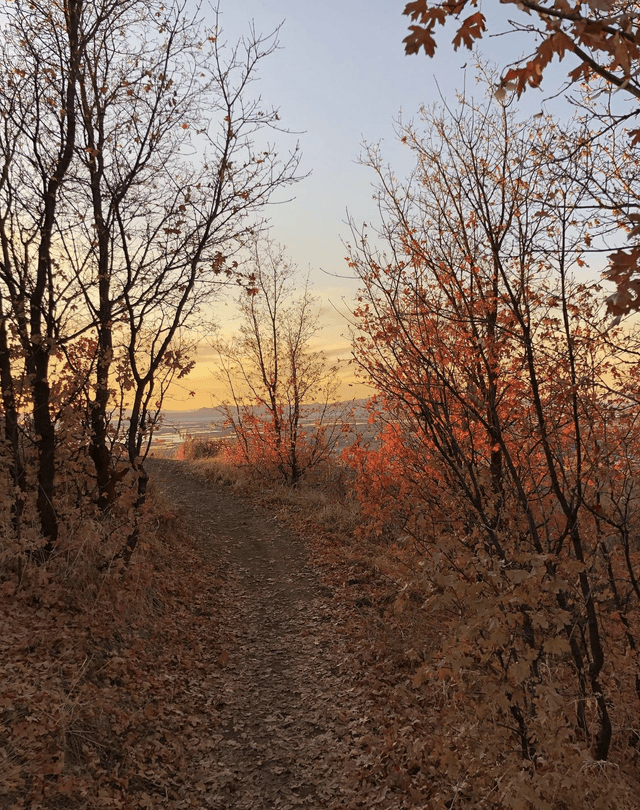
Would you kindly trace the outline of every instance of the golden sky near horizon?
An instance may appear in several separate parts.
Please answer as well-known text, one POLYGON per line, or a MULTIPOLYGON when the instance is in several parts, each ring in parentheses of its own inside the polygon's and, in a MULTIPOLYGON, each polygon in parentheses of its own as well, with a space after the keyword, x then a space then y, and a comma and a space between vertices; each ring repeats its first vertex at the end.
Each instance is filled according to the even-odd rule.
MULTIPOLYGON (((314 351, 323 350, 328 366, 337 365, 340 384, 337 396, 340 401, 370 397, 375 391, 363 381, 361 374, 357 374, 355 364, 352 359, 349 318, 349 312, 345 302, 341 302, 340 309, 327 298, 325 290, 318 296, 320 332, 309 348, 314 351)), ((217 355, 209 340, 203 339, 199 348, 194 369, 187 377, 172 386, 165 399, 164 406, 165 410, 189 410, 220 405, 228 396, 228 391, 216 374, 218 367, 217 355)), ((221 337, 230 336, 238 328, 239 322, 234 315, 234 301, 228 301, 226 307, 218 309, 226 315, 223 319, 219 318, 221 337)))

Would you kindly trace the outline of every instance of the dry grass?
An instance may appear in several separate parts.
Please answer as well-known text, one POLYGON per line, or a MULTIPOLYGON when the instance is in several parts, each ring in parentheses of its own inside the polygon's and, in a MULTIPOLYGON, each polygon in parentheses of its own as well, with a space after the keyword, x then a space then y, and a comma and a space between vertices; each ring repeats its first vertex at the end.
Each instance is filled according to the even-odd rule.
POLYGON ((295 487, 288 486, 278 479, 257 474, 255 470, 226 461, 222 456, 189 461, 190 468, 198 475, 217 484, 230 487, 235 493, 249 497, 277 513, 283 520, 294 520, 298 528, 304 526, 316 532, 350 544, 353 540, 353 533, 360 520, 358 503, 350 497, 348 484, 349 472, 338 463, 323 466, 304 479, 295 487))

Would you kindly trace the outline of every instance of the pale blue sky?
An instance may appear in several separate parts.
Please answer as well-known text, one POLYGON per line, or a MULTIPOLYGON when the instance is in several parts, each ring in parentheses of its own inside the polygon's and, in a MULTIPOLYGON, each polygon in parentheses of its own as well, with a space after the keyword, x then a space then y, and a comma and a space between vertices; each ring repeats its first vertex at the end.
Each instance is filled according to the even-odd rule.
MULTIPOLYGON (((408 18, 402 15, 403 0, 228 0, 221 3, 223 29, 231 41, 245 31, 252 20, 257 31, 267 33, 281 23, 280 40, 281 49, 263 62, 257 86, 264 100, 280 108, 282 124, 298 132, 303 155, 301 170, 312 174, 294 188, 295 201, 270 211, 276 238, 288 246, 291 256, 301 267, 344 272, 344 250, 340 239, 349 233, 344 223, 346 208, 356 221, 375 218, 371 184, 372 173, 356 163, 364 140, 382 143, 382 153, 399 175, 410 168, 408 151, 395 142, 393 125, 400 112, 406 121, 415 116, 421 104, 437 101, 440 92, 449 99, 466 84, 471 93, 478 93, 473 70, 474 57, 465 49, 455 53, 450 43, 453 31, 438 29, 439 50, 434 60, 422 54, 406 57, 402 41, 407 32, 408 18)), ((518 47, 511 37, 483 40, 482 51, 503 64, 504 50, 518 47)), ((538 112, 543 94, 534 90, 526 100, 526 107, 538 112)), ((313 280, 324 287, 327 283, 314 271, 313 280)), ((489 6, 501 12, 504 7, 494 3, 489 6)), ((517 11, 507 6, 511 16, 517 11)))
MULTIPOLYGON (((348 356, 347 323, 337 310, 347 312, 342 300, 355 298, 357 282, 332 278, 328 273, 348 275, 343 240, 348 240, 347 211, 357 223, 376 221, 371 171, 357 164, 363 141, 380 142, 383 157, 400 177, 411 169, 411 155, 394 138, 394 122, 400 114, 405 122, 416 116, 420 106, 438 101, 440 93, 451 102, 456 91, 483 94, 475 79, 473 55, 465 49, 455 53, 450 44, 453 28, 437 30, 439 47, 435 60, 422 55, 406 57, 402 41, 407 31, 408 19, 402 15, 404 0, 220 0, 223 40, 235 41, 254 24, 257 32, 267 34, 282 23, 279 36, 280 49, 262 62, 259 77, 252 89, 270 106, 279 108, 282 125, 299 134, 276 138, 284 150, 299 141, 302 153, 301 173, 310 175, 285 196, 296 197, 289 203, 270 207, 267 213, 272 222, 272 238, 287 246, 288 254, 304 274, 310 269, 312 285, 323 301, 324 341, 332 356, 348 356)), ((482 40, 482 53, 504 67, 509 52, 512 57, 533 43, 504 37, 482 40)), ((200 393, 212 390, 210 374, 205 369, 214 359, 203 350, 197 368, 186 384, 200 393)), ((544 95, 539 91, 531 91, 520 104, 525 114, 539 112, 544 95)), ((494 30, 498 30, 505 7, 495 2, 487 5, 493 12, 494 30)), ((572 65, 563 64, 553 79, 561 80, 572 65)), ((199 395, 192 405, 211 404, 199 395)), ((231 307, 218 309, 218 316, 232 313, 231 307)), ((508 7, 510 17, 518 13, 514 7, 508 7)))
POLYGON ((346 208, 357 221, 374 217, 370 172, 356 163, 363 141, 383 141, 385 154, 394 165, 401 164, 405 156, 393 141, 393 121, 402 109, 404 117, 413 117, 422 102, 430 102, 437 97, 436 79, 444 93, 451 93, 464 82, 460 66, 468 60, 468 54, 453 55, 452 48, 443 49, 443 59, 405 58, 402 43, 406 27, 402 3, 365 0, 319 0, 313 3, 302 0, 235 0, 222 5, 222 24, 231 39, 245 30, 251 20, 259 32, 268 32, 283 22, 280 34, 281 49, 262 63, 259 90, 264 100, 280 108, 282 123, 298 133, 302 151, 302 173, 312 173, 294 189, 295 201, 270 210, 274 237, 288 246, 291 257, 304 270, 311 264, 315 286, 333 286, 318 270, 341 273, 346 270, 341 237, 347 236, 346 208))

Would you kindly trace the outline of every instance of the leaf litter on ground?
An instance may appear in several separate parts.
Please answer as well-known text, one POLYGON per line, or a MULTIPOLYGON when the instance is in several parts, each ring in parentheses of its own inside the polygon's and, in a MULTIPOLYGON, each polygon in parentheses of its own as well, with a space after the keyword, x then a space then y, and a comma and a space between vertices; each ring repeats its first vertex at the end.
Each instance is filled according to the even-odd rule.
POLYGON ((161 510, 156 519, 157 535, 131 571, 109 578, 87 612, 85 602, 52 582, 5 596, 2 606, 2 694, 0 799, 8 810, 47 808, 213 808, 217 810, 256 810, 260 808, 399 808, 419 806, 424 801, 425 757, 420 745, 420 694, 411 688, 411 672, 398 666, 404 648, 395 651, 381 638, 374 581, 364 598, 353 599, 352 577, 343 560, 327 558, 321 541, 309 557, 312 539, 283 525, 259 505, 189 471, 187 464, 159 459, 150 465, 161 510))

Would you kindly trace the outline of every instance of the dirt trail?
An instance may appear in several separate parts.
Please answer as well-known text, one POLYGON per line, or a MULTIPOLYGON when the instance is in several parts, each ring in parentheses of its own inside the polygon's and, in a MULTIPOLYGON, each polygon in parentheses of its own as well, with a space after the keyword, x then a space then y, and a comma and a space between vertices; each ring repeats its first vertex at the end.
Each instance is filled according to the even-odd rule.
POLYGON ((347 648, 346 618, 337 611, 329 589, 320 585, 300 542, 266 514, 221 486, 202 481, 180 462, 159 459, 149 462, 153 482, 166 498, 181 509, 188 528, 201 537, 204 552, 220 560, 225 570, 222 625, 229 638, 221 666, 214 678, 219 724, 211 730, 211 749, 197 771, 205 807, 221 810, 265 810, 269 808, 396 808, 404 805, 391 786, 383 787, 375 777, 366 695, 360 687, 347 648))

